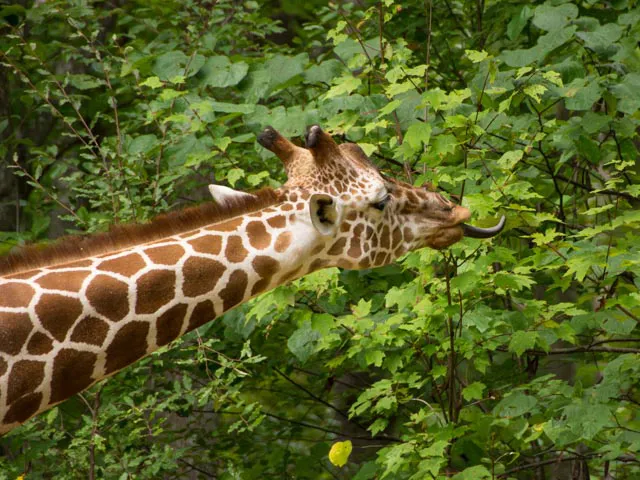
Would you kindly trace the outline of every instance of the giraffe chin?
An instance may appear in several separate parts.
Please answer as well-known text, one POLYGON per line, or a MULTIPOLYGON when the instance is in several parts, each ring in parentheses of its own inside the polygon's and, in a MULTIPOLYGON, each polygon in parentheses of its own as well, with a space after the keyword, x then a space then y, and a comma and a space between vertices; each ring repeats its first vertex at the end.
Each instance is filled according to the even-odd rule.
POLYGON ((455 226, 443 228, 429 238, 425 243, 426 246, 437 250, 439 250, 446 248, 461 240, 464 236, 462 227, 459 225, 455 225, 455 226))

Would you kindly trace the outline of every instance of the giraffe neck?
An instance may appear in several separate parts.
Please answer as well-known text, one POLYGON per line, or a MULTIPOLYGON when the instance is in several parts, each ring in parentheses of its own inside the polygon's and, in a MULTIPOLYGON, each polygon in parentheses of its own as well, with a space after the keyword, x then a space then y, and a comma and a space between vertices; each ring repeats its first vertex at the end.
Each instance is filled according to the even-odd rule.
POLYGON ((136 246, 120 251, 0 278, 0 434, 123 368, 191 330, 219 316, 226 311, 260 293, 326 265, 326 261, 313 260, 326 247, 311 223, 305 202, 288 201, 262 210, 151 243, 136 246))

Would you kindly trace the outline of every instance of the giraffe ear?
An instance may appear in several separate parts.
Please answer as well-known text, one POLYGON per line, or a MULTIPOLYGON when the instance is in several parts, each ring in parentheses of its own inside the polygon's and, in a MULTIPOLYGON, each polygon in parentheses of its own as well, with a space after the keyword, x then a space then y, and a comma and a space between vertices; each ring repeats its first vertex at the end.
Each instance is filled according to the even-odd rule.
POLYGON ((227 206, 231 203, 236 203, 240 201, 255 198, 255 196, 246 192, 238 191, 228 187, 220 185, 216 185, 210 184, 209 189, 210 193, 217 204, 221 206, 227 206))
POLYGON ((313 225, 320 234, 326 236, 334 235, 339 228, 342 221, 342 207, 335 198, 325 194, 313 194, 309 201, 310 214, 313 225))

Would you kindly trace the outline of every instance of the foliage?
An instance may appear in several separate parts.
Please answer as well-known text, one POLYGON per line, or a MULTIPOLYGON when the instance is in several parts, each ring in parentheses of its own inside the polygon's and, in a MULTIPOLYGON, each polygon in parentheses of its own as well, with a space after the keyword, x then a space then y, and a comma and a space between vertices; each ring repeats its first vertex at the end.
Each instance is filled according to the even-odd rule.
POLYGON ((172 1, 118 2, 118 8, 92 2, 49 0, 28 8, 17 4, 0 8, 1 49, 0 156, 20 177, 20 219, 14 231, 0 232, 2 252, 23 241, 40 241, 61 230, 100 231, 113 222, 141 221, 175 206, 204 198, 202 186, 215 181, 245 189, 278 184, 285 178, 277 160, 255 144, 255 134, 268 123, 289 136, 302 136, 305 126, 317 122, 346 140, 358 142, 386 174, 446 191, 474 211, 476 225, 491 225, 500 213, 508 217, 507 231, 493 241, 466 239, 443 253, 424 249, 407 255, 397 264, 366 272, 324 270, 265 294, 2 438, 1 478, 140 478, 181 477, 190 472, 203 478, 398 478, 544 478, 630 478, 640 475, 640 363, 638 359, 640 296, 638 129, 640 122, 640 11, 636 1, 460 1, 304 2, 172 1), (354 448, 344 469, 331 465, 330 444, 350 439, 354 448), (291 23, 272 20, 276 13, 291 23))

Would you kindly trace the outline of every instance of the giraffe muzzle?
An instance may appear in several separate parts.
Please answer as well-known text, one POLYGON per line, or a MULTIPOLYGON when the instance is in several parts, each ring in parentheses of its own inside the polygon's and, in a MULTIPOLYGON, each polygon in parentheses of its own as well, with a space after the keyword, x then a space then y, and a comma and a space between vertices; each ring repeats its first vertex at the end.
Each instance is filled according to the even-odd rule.
POLYGON ((506 223, 506 219, 503 215, 498 223, 498 224, 493 227, 487 228, 482 228, 473 226, 463 223, 461 225, 465 236, 473 238, 489 238, 493 237, 502 231, 506 223))

